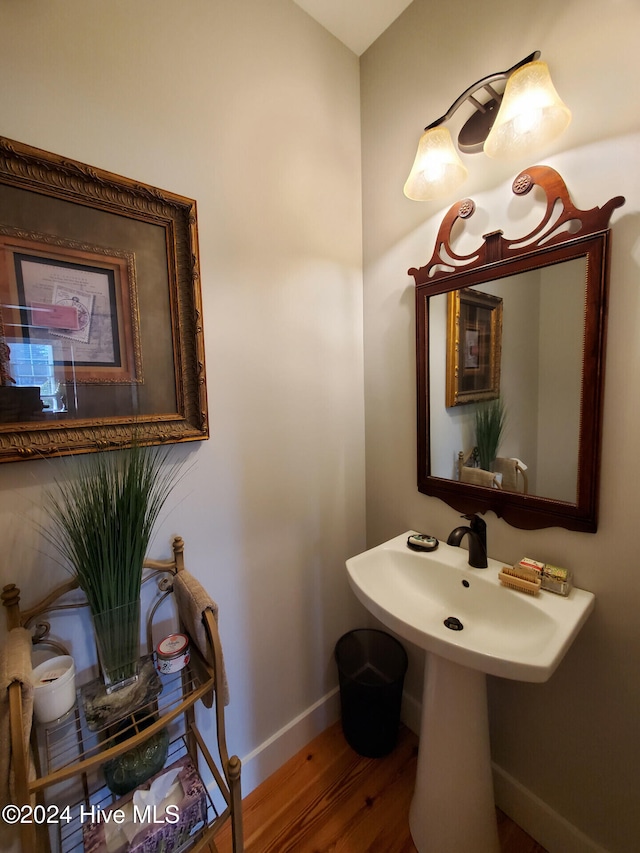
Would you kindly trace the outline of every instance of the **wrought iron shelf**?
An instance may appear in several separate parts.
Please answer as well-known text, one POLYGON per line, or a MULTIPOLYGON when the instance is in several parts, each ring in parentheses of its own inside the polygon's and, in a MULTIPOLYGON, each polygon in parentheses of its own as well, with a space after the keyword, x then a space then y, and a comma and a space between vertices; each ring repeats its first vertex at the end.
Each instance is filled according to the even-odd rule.
MULTIPOLYGON (((165 767, 185 755, 190 756, 196 769, 204 758, 215 780, 216 773, 211 766, 212 759, 207 749, 202 749, 202 740, 196 728, 193 707, 198 700, 211 693, 214 685, 213 672, 194 647, 188 666, 176 673, 159 676, 160 692, 136 706, 129 707, 123 715, 111 718, 99 725, 86 713, 82 686, 77 692, 76 704, 65 716, 54 722, 36 726, 36 735, 41 771, 30 786, 33 793, 46 792, 46 802, 58 805, 57 847, 61 853, 84 850, 83 828, 93 813, 112 808, 118 798, 107 787, 102 769, 105 762, 134 748, 162 729, 167 728, 171 738, 165 767)), ((224 792, 220 789, 221 799, 215 803, 204 784, 207 801, 207 820, 191 828, 185 841, 174 853, 189 848, 206 835, 212 824, 228 815, 228 809, 224 792)), ((147 660, 153 666, 151 656, 147 660)))
MULTIPOLYGON (((60 853, 81 853, 85 850, 84 827, 93 820, 92 816, 113 807, 115 797, 106 785, 102 782, 68 807, 68 817, 57 824, 57 840, 60 853)), ((174 849, 171 853, 182 853, 204 838, 209 827, 221 817, 221 813, 214 803, 207 789, 204 785, 206 795, 207 819, 190 828, 187 836, 181 845, 174 849)), ((166 764, 170 764, 188 753, 196 766, 196 756, 190 753, 185 736, 171 742, 166 764)))

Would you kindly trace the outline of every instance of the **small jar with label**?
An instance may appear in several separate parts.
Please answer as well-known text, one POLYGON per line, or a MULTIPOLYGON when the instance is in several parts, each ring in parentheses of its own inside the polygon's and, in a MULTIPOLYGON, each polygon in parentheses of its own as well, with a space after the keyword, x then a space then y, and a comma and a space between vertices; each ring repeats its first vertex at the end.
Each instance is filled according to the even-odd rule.
POLYGON ((158 671, 162 674, 169 674, 177 672, 184 668, 188 663, 190 658, 188 637, 184 634, 176 633, 168 636, 161 640, 156 649, 156 663, 158 671))

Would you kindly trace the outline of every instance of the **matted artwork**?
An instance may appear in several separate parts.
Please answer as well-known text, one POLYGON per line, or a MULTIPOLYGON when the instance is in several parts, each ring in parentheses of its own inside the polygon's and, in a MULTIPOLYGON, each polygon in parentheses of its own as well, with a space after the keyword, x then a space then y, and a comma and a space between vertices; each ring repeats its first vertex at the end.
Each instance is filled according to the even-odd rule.
POLYGON ((502 299, 470 288, 465 288, 448 293, 447 353, 446 362, 446 406, 450 407, 499 398, 500 393, 500 376, 502 321, 502 299))

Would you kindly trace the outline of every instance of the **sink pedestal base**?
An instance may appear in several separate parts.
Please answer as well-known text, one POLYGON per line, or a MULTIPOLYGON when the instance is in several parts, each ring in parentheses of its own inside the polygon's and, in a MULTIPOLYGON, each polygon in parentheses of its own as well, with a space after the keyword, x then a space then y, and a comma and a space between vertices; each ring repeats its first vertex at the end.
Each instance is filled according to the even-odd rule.
POLYGON ((499 849, 492 778, 485 674, 456 664, 427 652, 416 784, 409 817, 411 834, 419 853, 442 853, 446 851, 473 851, 477 853, 499 853, 499 849))

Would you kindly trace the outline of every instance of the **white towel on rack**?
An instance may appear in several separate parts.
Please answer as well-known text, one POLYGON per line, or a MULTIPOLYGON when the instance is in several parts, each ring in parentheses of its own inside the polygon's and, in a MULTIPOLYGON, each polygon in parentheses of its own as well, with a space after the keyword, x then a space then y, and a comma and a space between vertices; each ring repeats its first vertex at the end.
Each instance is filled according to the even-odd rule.
POLYGON ((17 803, 15 787, 14 762, 11 746, 11 732, 9 698, 9 689, 14 682, 21 684, 22 711, 22 731, 25 753, 28 757, 29 765, 27 769, 29 780, 35 777, 35 771, 29 743, 32 723, 33 701, 33 690, 31 656, 31 634, 26 628, 17 627, 8 632, 6 644, 0 651, 0 804, 17 803))

